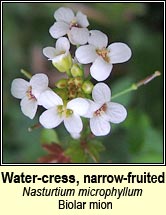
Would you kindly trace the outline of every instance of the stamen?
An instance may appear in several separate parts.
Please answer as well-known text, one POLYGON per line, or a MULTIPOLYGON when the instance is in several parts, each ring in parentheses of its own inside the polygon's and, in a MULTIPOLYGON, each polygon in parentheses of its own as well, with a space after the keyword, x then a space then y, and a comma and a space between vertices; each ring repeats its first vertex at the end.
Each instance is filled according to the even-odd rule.
POLYGON ((110 62, 110 57, 109 59, 108 53, 109 51, 105 48, 101 49, 102 50, 98 49, 97 48, 96 53, 100 56, 108 63, 110 62))
POLYGON ((29 100, 34 99, 36 100, 36 98, 32 93, 32 87, 30 86, 27 91, 26 94, 29 100))
POLYGON ((94 112, 94 116, 100 116, 104 113, 105 113, 107 109, 107 105, 105 104, 103 104, 99 109, 94 112))
POLYGON ((62 117, 63 116, 67 118, 68 117, 72 115, 73 113, 74 112, 70 109, 66 109, 66 107, 62 105, 59 105, 57 108, 57 110, 58 114, 62 117))
POLYGON ((77 19, 76 21, 75 19, 71 21, 70 26, 70 31, 72 27, 82 28, 81 27, 77 22, 77 19))
POLYGON ((68 87, 68 98, 71 99, 76 98, 78 94, 78 93, 82 91, 81 89, 83 81, 80 77, 75 77, 77 78, 73 78, 69 79, 67 89, 68 87))
POLYGON ((68 117, 72 115, 73 113, 74 112, 70 109, 66 109, 65 114, 66 117, 68 117))
POLYGON ((61 50, 57 56, 67 53, 66 52, 65 50, 61 50))

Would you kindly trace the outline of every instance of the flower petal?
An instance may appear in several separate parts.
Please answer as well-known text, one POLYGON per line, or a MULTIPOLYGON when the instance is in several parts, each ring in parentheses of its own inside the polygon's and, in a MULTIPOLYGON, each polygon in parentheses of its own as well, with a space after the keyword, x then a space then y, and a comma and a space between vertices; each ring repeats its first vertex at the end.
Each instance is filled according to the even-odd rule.
POLYGON ((52 60, 55 56, 56 58, 57 53, 56 49, 52 47, 47 47, 43 49, 43 53, 47 58, 48 56, 49 60, 52 60))
POLYGON ((88 27, 89 25, 89 23, 86 15, 79 11, 78 11, 76 15, 77 23, 82 27, 88 27))
POLYGON ((72 114, 72 115, 64 119, 64 124, 66 128, 69 133, 80 133, 82 131, 83 127, 82 121, 79 115, 75 114, 72 114))
POLYGON ((68 52, 64 54, 60 54, 55 57, 52 59, 52 63, 58 63, 59 67, 60 66, 64 67, 63 66, 62 64, 61 66, 61 62, 68 54, 70 52, 68 52), (59 64, 60 64, 60 65, 59 65, 59 64))
POLYGON ((81 116, 82 116, 87 113, 89 106, 89 104, 87 100, 82 98, 76 98, 72 100, 67 103, 67 109, 70 109, 74 111, 74 113, 76 113, 81 116))
POLYGON ((81 135, 80 133, 70 133, 71 137, 74 139, 79 139, 81 135))
POLYGON ((25 115, 31 119, 33 119, 35 115, 37 110, 37 105, 38 107, 36 99, 28 99, 28 97, 24 97, 21 101, 20 106, 21 104, 21 109, 24 115, 25 115))
POLYGON ((94 117, 90 119, 90 126, 92 133, 96 136, 102 136, 106 135, 110 132, 111 128, 110 124, 109 122, 104 120, 100 117, 94 117))
POLYGON ((113 43, 110 45, 109 45, 107 49, 111 52, 109 52, 109 56, 111 60, 111 62, 112 64, 121 63, 125 62, 129 60, 132 54, 131 49, 126 44, 118 42, 119 43, 113 43))
POLYGON ((73 27, 72 28, 69 32, 68 35, 70 42, 74 45, 83 45, 87 43, 89 35, 89 32, 87 28, 83 28, 73 27))
POLYGON ((57 127, 63 120, 63 119, 64 118, 59 116, 55 107, 54 107, 50 109, 45 111, 45 112, 42 113, 39 119, 39 120, 43 127, 50 129, 53 128, 57 127))
POLYGON ((49 32, 50 33, 52 37, 56 39, 65 35, 66 35, 69 30, 69 25, 63 22, 56 22, 50 27, 49 32))
POLYGON ((40 95, 38 99, 38 104, 41 105, 47 109, 51 108, 58 105, 63 105, 63 101, 62 100, 56 93, 51 90, 47 90, 42 93, 40 95))
POLYGON ((99 83, 95 85, 92 92, 92 96, 95 102, 102 105, 110 101, 111 97, 111 91, 109 87, 104 83, 99 83))
POLYGON ((112 102, 108 102, 110 103, 107 103, 107 109, 105 113, 107 116, 110 122, 115 123, 119 123, 123 121, 124 121, 127 116, 127 112, 124 106, 120 104, 112 102))
POLYGON ((29 82, 25 81, 24 79, 18 78, 16 80, 15 78, 12 82, 11 87, 11 94, 15 97, 19 99, 21 99, 25 96, 28 89, 30 85, 29 82))
POLYGON ((83 115, 85 118, 92 118, 94 114, 94 112, 100 108, 102 106, 100 104, 96 103, 93 101, 89 99, 85 99, 88 101, 89 105, 89 107, 87 113, 83 115))
POLYGON ((78 48, 77 49, 75 55, 76 53, 76 57, 79 62, 83 64, 87 64, 95 61, 95 60, 98 56, 95 50, 95 47, 92 45, 83 45, 85 46, 81 46, 78 48))
POLYGON ((57 21, 62 21, 68 23, 69 23, 73 20, 74 16, 74 13, 73 12, 70 8, 62 7, 60 8, 59 9, 55 11, 54 16, 54 17, 56 20, 57 21))
POLYGON ((112 70, 113 65, 108 63, 105 61, 100 57, 98 57, 95 61, 90 68, 90 72, 92 77, 98 81, 102 81, 108 78, 112 70))
POLYGON ((106 47, 108 43, 108 39, 107 35, 100 31, 96 30, 91 30, 90 33, 89 40, 88 38, 88 43, 91 44, 100 49, 105 48, 106 48, 106 47))
POLYGON ((48 81, 49 83, 47 75, 43 74, 37 74, 33 76, 32 77, 30 81, 30 85, 32 86, 32 93, 37 99, 41 93, 48 88, 48 81))
POLYGON ((56 50, 59 52, 66 51, 64 52, 69 51, 70 47, 70 44, 67 38, 66 37, 62 37, 58 39, 56 43, 56 50))

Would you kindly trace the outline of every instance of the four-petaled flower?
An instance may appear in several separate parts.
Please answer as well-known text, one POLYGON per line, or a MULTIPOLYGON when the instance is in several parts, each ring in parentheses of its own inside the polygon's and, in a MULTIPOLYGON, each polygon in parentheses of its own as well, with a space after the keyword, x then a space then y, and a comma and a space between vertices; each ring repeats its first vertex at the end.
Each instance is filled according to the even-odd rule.
POLYGON ((56 39, 63 36, 67 34, 69 39, 72 44, 76 45, 80 44, 82 45, 87 43, 89 32, 87 28, 89 24, 88 19, 87 21, 87 16, 80 12, 81 11, 77 12, 76 16, 75 16, 73 11, 69 8, 62 7, 57 10, 56 10, 54 14, 54 19, 55 17, 56 21, 53 25, 49 30, 50 33, 52 37, 56 39))
POLYGON ((127 113, 126 109, 120 104, 113 102, 109 101, 111 100, 111 91, 109 87, 106 84, 102 83, 97 83, 93 89, 92 93, 92 97, 94 101, 90 100, 88 100, 90 105, 89 109, 85 117, 90 118, 90 126, 92 133, 96 136, 100 136, 107 135, 110 131, 111 129, 110 122, 115 123, 119 123, 125 120, 127 113))
POLYGON ((70 44, 67 38, 63 37, 60 37, 56 42, 55 48, 53 47, 47 47, 43 49, 43 54, 51 60, 52 60, 53 65, 61 72, 63 72, 68 71, 71 67, 72 63, 72 59, 69 51, 70 47, 70 44))
MULTIPOLYGON (((21 99, 20 103, 23 114, 33 119, 36 113, 38 105, 42 105, 46 109, 41 115, 39 119, 42 126, 49 129, 57 127, 63 121, 67 130, 74 139, 80 138, 83 127, 81 116, 88 118, 90 118, 90 127, 93 134, 97 136, 107 135, 111 129, 110 123, 119 123, 125 120, 127 112, 124 106, 120 104, 111 101, 111 90, 105 83, 99 83, 94 86, 86 81, 81 85, 85 94, 92 94, 93 101, 89 99, 79 98, 79 97, 68 101, 64 100, 52 90, 48 86, 48 77, 44 74, 37 74, 31 77, 29 82, 19 78, 12 81, 11 92, 14 97, 21 99), (87 93, 88 86, 89 88, 87 93)), ((70 76, 77 78, 77 76, 81 76, 81 82, 83 77, 83 71, 72 59, 70 52, 70 42, 74 45, 83 45, 78 47, 75 54, 77 62, 84 64, 92 63, 90 70, 91 76, 98 81, 102 81, 108 78, 113 68, 113 64, 122 63, 130 59, 131 55, 132 55, 131 50, 125 43, 117 42, 108 45, 108 37, 100 31, 94 30, 88 31, 89 23, 87 19, 87 16, 80 12, 77 12, 76 17, 71 9, 63 7, 60 7, 54 14, 56 21, 49 30, 52 37, 57 39, 55 47, 47 47, 43 49, 43 53, 53 64, 60 72, 65 72, 70 76), (67 34, 69 40, 65 37, 61 37, 67 34)), ((90 98, 85 96, 83 97, 90 98)))
POLYGON ((33 76, 32 77, 29 82, 23 79, 19 78, 13 80, 11 87, 11 94, 15 97, 19 99, 21 99, 20 106, 21 104, 21 109, 24 115, 28 116, 31 119, 33 119, 36 113, 38 105, 38 99, 41 93, 46 90, 48 89, 48 77, 44 74, 37 74, 33 76))
POLYGON ((90 30, 90 35, 88 41, 89 44, 87 45, 80 46, 76 51, 76 56, 79 62, 83 64, 93 63, 90 69, 91 76, 98 81, 102 81, 106 79, 107 79, 111 72, 114 64, 118 63, 122 63, 130 59, 131 55, 131 50, 126 44, 119 42, 114 43, 110 44, 107 48, 108 42, 108 38, 105 34, 100 31, 96 30, 92 30, 91 32, 90 30))
POLYGON ((83 127, 82 121, 80 117, 81 116, 82 116, 88 111, 89 105, 88 101, 82 98, 78 98, 71 100, 65 104, 62 100, 56 93, 51 90, 46 90, 48 91, 43 92, 40 97, 39 100, 39 104, 48 109, 44 112, 43 112, 39 119, 40 123, 46 128, 51 129, 49 128, 53 128, 57 127, 63 120, 66 128, 69 133, 77 133, 77 134, 81 132, 83 127))

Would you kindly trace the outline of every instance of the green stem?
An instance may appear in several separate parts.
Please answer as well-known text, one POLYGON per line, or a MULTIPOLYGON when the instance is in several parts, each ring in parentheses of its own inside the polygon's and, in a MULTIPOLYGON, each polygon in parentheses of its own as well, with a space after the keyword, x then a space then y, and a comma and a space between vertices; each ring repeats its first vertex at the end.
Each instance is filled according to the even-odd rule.
POLYGON ((67 77, 72 77, 72 75, 70 70, 66 71, 66 74, 69 76, 67 77))
POLYGON ((95 163, 98 163, 99 162, 95 156, 95 155, 92 154, 91 151, 89 151, 87 144, 87 140, 82 140, 80 143, 82 147, 84 150, 84 152, 88 154, 95 163))
POLYGON ((86 148, 85 150, 89 155, 94 162, 97 163, 99 162, 95 156, 86 148))
POLYGON ((114 99, 120 96, 130 92, 131 91, 136 90, 143 85, 145 85, 149 83, 151 81, 158 76, 162 75, 161 74, 159 71, 155 71, 153 74, 138 82, 133 84, 128 88, 118 93, 111 97, 113 98, 110 99, 114 99))
POLYGON ((127 93, 134 90, 137 90, 138 88, 136 84, 132 84, 130 87, 118 93, 111 97, 111 99, 115 99, 115 98, 127 93))
POLYGON ((26 78, 31 79, 32 75, 30 73, 23 69, 20 70, 20 71, 26 78))
POLYGON ((34 131, 33 130, 41 127, 41 125, 42 124, 38 123, 34 125, 33 124, 30 128, 29 126, 28 130, 30 132, 34 131))

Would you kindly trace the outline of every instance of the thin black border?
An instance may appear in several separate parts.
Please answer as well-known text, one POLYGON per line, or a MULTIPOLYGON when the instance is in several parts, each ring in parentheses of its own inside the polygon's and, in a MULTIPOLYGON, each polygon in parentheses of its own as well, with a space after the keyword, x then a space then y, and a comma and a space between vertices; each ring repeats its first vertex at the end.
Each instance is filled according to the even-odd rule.
POLYGON ((76 1, 78 2, 72 1, 20 1, 1 1, 1 144, 0 151, 1 157, 0 162, 0 166, 166 166, 165 159, 165 155, 164 153, 166 149, 165 148, 165 98, 165 1, 115 1, 76 1), (62 163, 56 164, 45 164, 29 163, 27 164, 25 163, 3 164, 3 155, 2 151, 3 141, 3 102, 3 95, 2 97, 3 89, 3 54, 2 56, 3 50, 3 3, 97 3, 95 2, 100 3, 163 3, 164 8, 164 26, 163 31, 164 29, 163 38, 163 45, 164 43, 163 50, 163 64, 164 62, 163 69, 163 76, 164 74, 163 81, 164 88, 163 107, 163 114, 164 118, 163 123, 163 163, 151 163, 131 164, 126 164, 116 163, 112 164, 100 163, 96 164, 90 163, 78 163, 70 164, 66 163, 60 164, 62 163))

